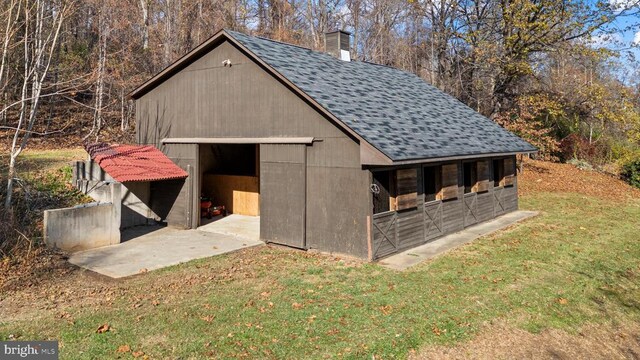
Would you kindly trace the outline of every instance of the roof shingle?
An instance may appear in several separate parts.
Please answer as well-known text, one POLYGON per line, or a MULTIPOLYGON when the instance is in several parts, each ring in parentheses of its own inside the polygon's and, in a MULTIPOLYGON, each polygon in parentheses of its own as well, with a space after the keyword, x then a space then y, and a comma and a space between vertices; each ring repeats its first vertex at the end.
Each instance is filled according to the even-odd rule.
POLYGON ((416 75, 390 67, 357 61, 346 62, 327 54, 288 44, 226 30, 228 34, 294 84, 363 138, 394 161, 505 153, 533 152, 538 150, 528 143, 449 95, 432 86, 416 75))

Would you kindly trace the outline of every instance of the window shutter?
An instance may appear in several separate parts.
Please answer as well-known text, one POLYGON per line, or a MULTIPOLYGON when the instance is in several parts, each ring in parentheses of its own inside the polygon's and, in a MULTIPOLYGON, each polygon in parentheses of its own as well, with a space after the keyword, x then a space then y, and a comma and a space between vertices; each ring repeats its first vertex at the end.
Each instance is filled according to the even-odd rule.
POLYGON ((504 176, 502 185, 505 186, 513 186, 514 184, 515 172, 515 167, 514 158, 510 157, 505 159, 504 160, 504 176))
POLYGON ((417 207, 417 168, 412 168, 410 169, 399 169, 396 174, 397 184, 397 209, 400 210, 417 207))
POLYGON ((440 200, 454 199, 458 197, 458 168, 457 164, 448 164, 442 166, 442 187, 437 199, 440 200))
POLYGON ((489 190, 489 160, 477 161, 477 181, 474 187, 474 192, 483 192, 489 190))

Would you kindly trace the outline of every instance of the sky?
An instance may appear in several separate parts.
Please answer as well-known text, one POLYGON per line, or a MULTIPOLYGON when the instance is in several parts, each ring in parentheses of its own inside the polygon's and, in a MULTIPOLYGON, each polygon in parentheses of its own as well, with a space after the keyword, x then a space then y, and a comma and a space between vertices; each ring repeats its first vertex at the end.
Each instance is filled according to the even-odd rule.
POLYGON ((603 47, 620 52, 620 56, 619 60, 623 67, 618 76, 620 80, 628 84, 639 84, 640 80, 640 0, 608 0, 611 5, 614 9, 627 10, 620 13, 619 17, 612 23, 608 29, 612 32, 606 35, 602 34, 594 36, 592 40, 594 46, 599 47, 603 47))

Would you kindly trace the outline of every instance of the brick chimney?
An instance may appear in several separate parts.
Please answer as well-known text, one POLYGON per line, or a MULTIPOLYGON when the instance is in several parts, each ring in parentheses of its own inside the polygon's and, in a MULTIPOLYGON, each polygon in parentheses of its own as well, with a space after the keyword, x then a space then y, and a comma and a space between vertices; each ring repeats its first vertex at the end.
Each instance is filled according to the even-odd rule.
POLYGON ((325 52, 335 57, 344 61, 350 61, 350 33, 342 30, 338 30, 334 31, 325 33, 325 52))

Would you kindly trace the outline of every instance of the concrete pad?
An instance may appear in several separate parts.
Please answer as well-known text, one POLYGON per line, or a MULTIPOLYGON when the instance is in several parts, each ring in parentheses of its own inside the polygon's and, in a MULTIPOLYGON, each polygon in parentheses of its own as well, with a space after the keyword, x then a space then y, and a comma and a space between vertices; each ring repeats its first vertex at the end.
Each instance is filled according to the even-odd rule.
MULTIPOLYGON (((151 232, 141 234, 121 244, 74 253, 70 256, 69 261, 73 264, 98 273, 114 278, 120 278, 158 269, 198 259, 227 253, 254 246, 265 245, 261 241, 222 234, 192 230, 182 230, 163 227, 151 232)), ((132 231, 140 231, 136 227, 132 231)))
POLYGON ((260 217, 256 216, 248 216, 235 214, 231 214, 225 217, 221 217, 205 225, 198 227, 199 231, 211 232, 215 233, 241 237, 254 240, 260 240, 260 217))
POLYGON ((385 267, 396 270, 404 270, 441 254, 451 249, 512 225, 523 220, 533 217, 539 214, 537 211, 515 211, 486 222, 472 226, 462 231, 442 237, 426 244, 413 248, 381 260, 379 264, 385 267))

